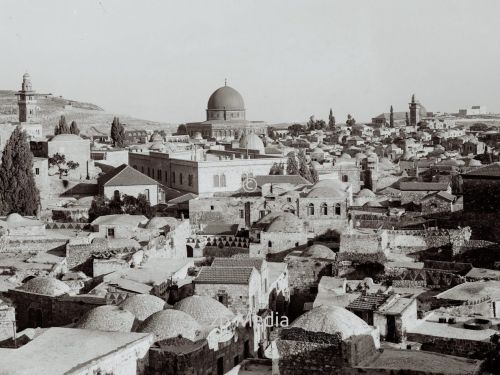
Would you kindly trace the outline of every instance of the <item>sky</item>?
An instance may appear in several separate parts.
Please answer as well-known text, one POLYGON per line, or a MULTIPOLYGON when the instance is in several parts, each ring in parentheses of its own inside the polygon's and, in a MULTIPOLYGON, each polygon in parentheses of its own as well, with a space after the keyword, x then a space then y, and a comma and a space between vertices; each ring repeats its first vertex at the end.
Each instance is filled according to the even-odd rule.
POLYGON ((270 123, 304 121, 311 115, 325 119, 331 107, 338 121, 344 121, 349 112, 359 121, 367 121, 394 106, 394 111, 406 111, 412 92, 431 111, 453 112, 472 105, 486 105, 491 112, 500 112, 500 21, 500 0, 424 0, 412 1, 390 0, 245 0, 134 0, 54 0, 48 1, 0 0, 0 89, 19 89, 22 74, 29 71, 35 90, 100 105, 109 112, 162 122, 179 123, 204 120, 207 101, 213 91, 224 84, 224 79, 242 94, 247 108, 247 119, 266 121, 270 123))

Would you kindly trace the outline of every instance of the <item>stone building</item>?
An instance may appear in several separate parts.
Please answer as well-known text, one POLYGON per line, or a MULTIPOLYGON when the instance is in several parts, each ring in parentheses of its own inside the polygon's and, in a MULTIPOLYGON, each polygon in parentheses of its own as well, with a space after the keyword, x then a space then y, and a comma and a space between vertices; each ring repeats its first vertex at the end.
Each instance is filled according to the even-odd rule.
POLYGON ((37 93, 33 89, 30 75, 26 72, 23 76, 23 81, 20 89, 16 94, 18 98, 18 109, 19 123, 26 132, 29 138, 42 138, 42 125, 36 122, 38 109, 36 97, 37 93))
POLYGON ((488 214, 500 212, 500 164, 499 162, 487 165, 461 175, 463 180, 464 212, 469 213, 488 214))
POLYGON ((261 121, 250 121, 246 120, 246 112, 243 98, 239 92, 226 84, 213 92, 208 101, 206 112, 206 122, 188 123, 186 126, 188 134, 192 137, 197 133, 201 133, 202 137, 206 139, 234 139, 238 140, 242 135, 251 133, 259 135, 267 135, 267 124, 261 121))
POLYGON ((126 164, 123 164, 112 171, 98 178, 98 184, 99 194, 111 200, 117 197, 123 198, 124 195, 136 197, 143 194, 153 207, 154 206, 164 199, 164 194, 158 182, 126 164))
POLYGON ((129 165, 152 178, 166 187, 188 193, 192 193, 202 196, 212 196, 216 193, 237 191, 243 188, 243 184, 247 179, 259 175, 268 175, 273 164, 286 163, 286 158, 278 156, 263 155, 257 150, 248 153, 246 149, 238 149, 236 150, 211 150, 200 153, 196 152, 187 155, 171 154, 163 152, 150 151, 149 153, 142 153, 130 152, 129 157, 129 165))
POLYGON ((51 277, 36 277, 24 283, 21 287, 9 290, 8 294, 16 309, 16 314, 17 328, 20 330, 27 328, 61 326, 73 323, 86 312, 100 305, 105 304, 105 300, 97 296, 84 296, 70 295, 71 289, 66 283, 51 277))
POLYGON ((67 328, 53 327, 39 333, 29 342, 19 348, 11 349, 0 349, 0 368, 3 373, 14 374, 26 374, 30 373, 45 374, 66 374, 70 375, 89 374, 130 374, 145 375, 143 362, 147 362, 148 351, 153 341, 153 336, 149 334, 139 333, 106 332, 67 328))

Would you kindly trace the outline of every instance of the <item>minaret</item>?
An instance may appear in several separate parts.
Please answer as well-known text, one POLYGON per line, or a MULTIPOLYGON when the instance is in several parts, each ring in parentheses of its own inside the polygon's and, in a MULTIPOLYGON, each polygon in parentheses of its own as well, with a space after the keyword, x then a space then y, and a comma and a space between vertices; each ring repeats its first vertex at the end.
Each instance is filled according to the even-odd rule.
POLYGON ((410 126, 416 126, 420 120, 420 112, 419 110, 420 104, 415 98, 415 94, 412 95, 411 103, 409 103, 410 117, 410 126))
POLYGON ((23 80, 21 90, 16 94, 18 97, 19 121, 20 123, 31 122, 36 118, 36 112, 37 108, 36 104, 36 92, 32 90, 31 76, 26 72, 23 76, 23 80))

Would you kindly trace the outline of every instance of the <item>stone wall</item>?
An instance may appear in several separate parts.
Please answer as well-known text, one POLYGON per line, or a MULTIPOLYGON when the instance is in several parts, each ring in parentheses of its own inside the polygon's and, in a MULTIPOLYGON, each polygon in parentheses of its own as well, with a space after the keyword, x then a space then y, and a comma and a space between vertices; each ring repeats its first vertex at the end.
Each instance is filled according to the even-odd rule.
MULTIPOLYGON (((218 300, 219 296, 224 298, 224 304, 232 311, 236 314, 240 313, 246 316, 250 308, 251 303, 250 290, 249 285, 231 284, 199 284, 195 283, 195 295, 206 296, 218 300)), ((257 303, 258 301, 257 295, 255 299, 257 303)))
POLYGON ((422 350, 463 357, 478 359, 483 359, 488 352, 494 348, 494 344, 488 341, 481 341, 461 339, 440 337, 414 333, 407 333, 407 340, 422 343, 421 350, 422 350))

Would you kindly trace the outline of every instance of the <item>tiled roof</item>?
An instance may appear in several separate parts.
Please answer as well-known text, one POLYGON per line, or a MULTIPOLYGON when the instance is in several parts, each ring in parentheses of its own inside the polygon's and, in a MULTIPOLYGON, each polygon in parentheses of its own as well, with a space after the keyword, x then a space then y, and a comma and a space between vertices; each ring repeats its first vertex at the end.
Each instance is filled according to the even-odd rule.
POLYGON ((496 177, 500 177, 500 162, 496 162, 474 170, 464 174, 465 177, 474 176, 483 177, 481 176, 496 177))
POLYGON ((270 183, 276 184, 281 183, 286 183, 294 185, 303 185, 305 184, 310 185, 311 183, 300 175, 264 175, 262 176, 256 176, 255 178, 259 187, 265 184, 270 183))
POLYGON ((379 306, 381 306, 389 297, 389 295, 383 294, 365 294, 367 295, 362 295, 350 303, 347 307, 347 309, 366 310, 377 310, 379 306))
POLYGON ((423 182, 414 181, 410 182, 399 182, 399 190, 406 191, 438 191, 447 190, 449 186, 449 182, 423 182))
POLYGON ((253 267, 260 271, 263 263, 263 259, 257 258, 215 258, 211 266, 214 267, 253 267))
POLYGON ((99 185, 104 186, 122 186, 145 185, 159 185, 159 183, 153 179, 146 175, 140 172, 126 164, 124 164, 112 170, 113 171, 98 178, 99 185))
POLYGON ((195 283, 202 284, 248 284, 254 267, 208 267, 204 266, 206 267, 202 267, 198 275, 195 280, 195 283))

